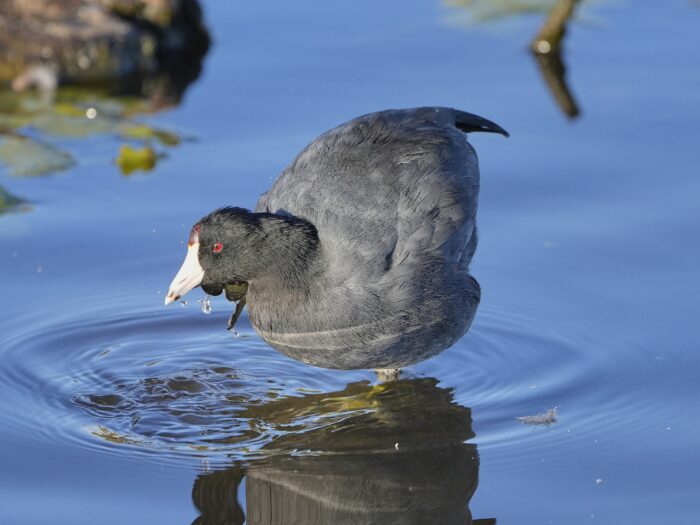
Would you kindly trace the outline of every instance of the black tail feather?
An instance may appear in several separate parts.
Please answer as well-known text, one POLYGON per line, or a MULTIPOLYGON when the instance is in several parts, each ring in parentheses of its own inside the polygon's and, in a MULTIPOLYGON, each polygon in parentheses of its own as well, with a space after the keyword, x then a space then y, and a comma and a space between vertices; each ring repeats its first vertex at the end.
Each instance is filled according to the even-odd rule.
POLYGON ((456 120, 455 124, 457 128, 465 132, 485 132, 498 133, 506 137, 510 134, 501 127, 493 122, 479 116, 465 112, 455 110, 455 114, 456 120))

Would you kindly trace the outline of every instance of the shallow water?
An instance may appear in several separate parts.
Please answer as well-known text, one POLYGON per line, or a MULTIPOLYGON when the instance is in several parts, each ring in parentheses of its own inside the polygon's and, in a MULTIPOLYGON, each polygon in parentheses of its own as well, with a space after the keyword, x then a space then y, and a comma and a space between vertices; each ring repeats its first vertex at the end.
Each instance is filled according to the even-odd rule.
POLYGON ((511 523, 695 523, 699 514, 698 386, 699 205, 700 58, 697 54, 700 7, 688 1, 651 5, 585 1, 564 42, 568 81, 582 115, 571 121, 560 112, 526 47, 542 16, 514 14, 489 23, 474 19, 475 11, 433 1, 319 5, 309 2, 262 7, 221 2, 203 4, 214 42, 201 77, 176 109, 133 119, 182 137, 177 145, 154 143, 161 156, 152 170, 123 176, 113 161, 126 138, 112 127, 74 136, 24 121, 26 134, 71 155, 75 164, 37 178, 0 174, 2 190, 24 201, 0 216, 3 315, 0 319, 0 465, 0 523, 242 523, 287 523, 309 523, 342 522, 363 508, 362 523, 511 523), (511 132, 511 139, 471 134, 482 168, 478 248, 471 270, 482 286, 482 302, 470 332, 442 355, 410 368, 398 383, 379 384, 373 372, 314 369, 282 356, 259 339, 245 316, 239 322, 239 338, 224 329, 232 306, 221 298, 212 299, 213 314, 202 315, 195 291, 185 306, 162 307, 164 293, 182 258, 189 226, 200 216, 225 203, 250 207, 297 151, 320 132, 354 116, 378 109, 425 104, 455 106, 493 119, 511 132), (541 413, 558 406, 558 420, 549 426, 526 426, 515 417, 541 413), (283 504, 287 516, 272 513, 283 504))

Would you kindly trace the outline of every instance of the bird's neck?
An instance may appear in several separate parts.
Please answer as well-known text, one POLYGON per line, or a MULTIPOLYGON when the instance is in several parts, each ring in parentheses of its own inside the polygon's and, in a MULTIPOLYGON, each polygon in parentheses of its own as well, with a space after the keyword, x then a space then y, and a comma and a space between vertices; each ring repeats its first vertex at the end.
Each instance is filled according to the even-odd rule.
POLYGON ((321 244, 314 226, 303 220, 266 216, 261 222, 260 236, 255 242, 255 268, 252 269, 246 297, 249 316, 256 330, 266 332, 280 332, 306 330, 309 323, 313 324, 318 316, 308 315, 310 305, 316 303, 320 289, 324 288, 327 265, 321 244))
POLYGON ((255 239, 255 256, 251 261, 249 284, 257 289, 282 290, 295 290, 306 294, 314 279, 314 275, 321 271, 320 256, 321 251, 318 237, 315 227, 304 219, 292 218, 271 214, 261 214, 259 230, 255 239))

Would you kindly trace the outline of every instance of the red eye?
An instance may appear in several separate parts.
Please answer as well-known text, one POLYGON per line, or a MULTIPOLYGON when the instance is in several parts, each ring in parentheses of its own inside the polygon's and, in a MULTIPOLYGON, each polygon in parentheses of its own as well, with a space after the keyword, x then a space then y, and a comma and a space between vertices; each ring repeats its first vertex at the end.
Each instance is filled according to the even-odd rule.
POLYGON ((218 253, 222 251, 223 247, 222 243, 218 242, 215 242, 212 248, 212 252, 214 253, 218 253))

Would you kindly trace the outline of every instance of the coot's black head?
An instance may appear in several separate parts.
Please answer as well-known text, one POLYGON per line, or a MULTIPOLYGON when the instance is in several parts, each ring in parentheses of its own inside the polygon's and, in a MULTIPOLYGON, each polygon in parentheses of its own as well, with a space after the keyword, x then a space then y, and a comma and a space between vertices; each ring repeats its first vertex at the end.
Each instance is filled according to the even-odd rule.
POLYGON ((221 293, 225 285, 232 283, 265 282, 288 286, 305 286, 309 277, 308 271, 317 253, 319 238, 315 227, 305 220, 287 214, 255 213, 239 208, 222 208, 201 219, 192 229, 188 244, 188 253, 182 266, 172 283, 165 301, 166 305, 175 301, 197 286, 201 286, 207 294, 216 295, 221 293))
POLYGON ((173 280, 165 300, 166 305, 179 299, 195 287, 200 286, 209 295, 220 295, 226 283, 245 281, 249 278, 252 268, 257 264, 255 250, 261 236, 258 215, 241 208, 222 208, 201 219, 191 230, 188 242, 188 251, 184 263, 173 280))

